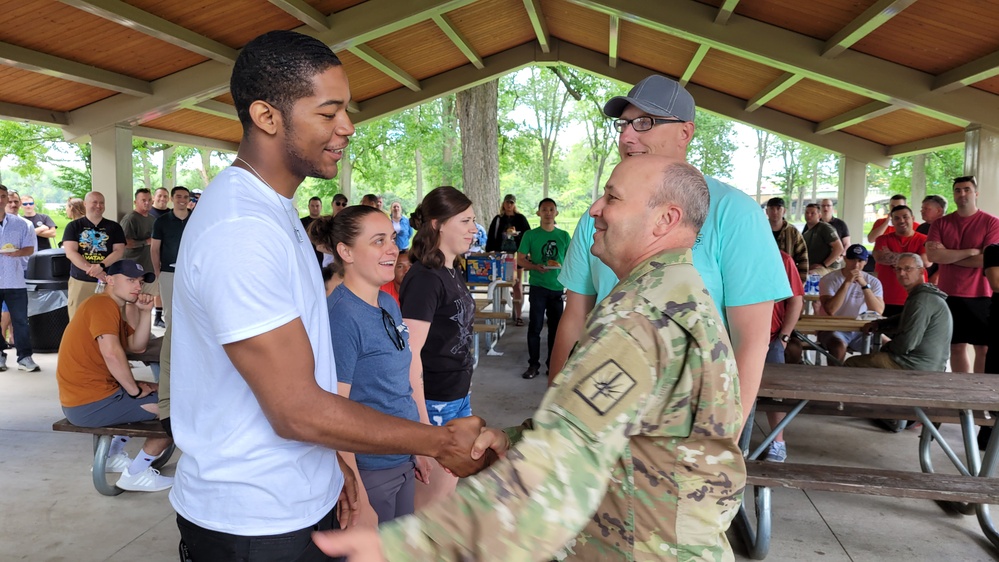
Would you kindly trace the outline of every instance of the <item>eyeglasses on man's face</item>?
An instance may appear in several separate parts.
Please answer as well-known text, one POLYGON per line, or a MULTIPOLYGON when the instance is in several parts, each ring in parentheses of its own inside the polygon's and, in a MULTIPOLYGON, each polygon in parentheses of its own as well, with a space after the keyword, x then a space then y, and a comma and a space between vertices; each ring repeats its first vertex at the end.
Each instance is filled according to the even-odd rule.
POLYGON ((383 308, 381 308, 383 327, 393 342, 397 350, 404 350, 406 345, 399 328, 395 323, 390 313, 383 308))
POLYGON ((341 201, 343 202, 334 202, 334 205, 338 207, 343 207, 347 206, 347 202, 345 201, 341 201))
POLYGON ((908 273, 919 270, 924 269, 918 266, 914 266, 900 267, 897 266, 894 268, 896 272, 908 273))
POLYGON ((674 118, 655 118, 647 116, 643 116, 632 119, 617 118, 613 122, 613 126, 618 133, 623 133, 626 127, 630 124, 636 132, 644 132, 649 130, 655 125, 662 124, 685 123, 685 120, 674 118))

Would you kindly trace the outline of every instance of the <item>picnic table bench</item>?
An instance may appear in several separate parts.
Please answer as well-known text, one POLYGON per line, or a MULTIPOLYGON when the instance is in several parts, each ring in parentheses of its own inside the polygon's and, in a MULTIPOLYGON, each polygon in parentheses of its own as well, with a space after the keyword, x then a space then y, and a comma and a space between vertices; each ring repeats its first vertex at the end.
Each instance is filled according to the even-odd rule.
MULTIPOLYGON (((107 459, 113 437, 117 435, 138 438, 165 438, 169 437, 159 420, 155 420, 93 428, 76 426, 64 418, 53 423, 52 429, 56 431, 89 434, 93 435, 94 447, 94 457, 92 471, 92 477, 94 485, 98 492, 107 496, 116 496, 124 491, 113 484, 108 483, 105 471, 107 459)), ((160 468, 167 463, 175 450, 173 443, 152 464, 153 468, 160 468)))
POLYGON ((992 478, 999 458, 999 433, 994 431, 981 460, 975 432, 976 423, 991 419, 982 412, 999 410, 999 377, 991 375, 796 365, 766 364, 759 393, 759 397, 794 401, 788 414, 755 449, 748 449, 746 500, 753 493, 756 515, 755 529, 749 518, 745 500, 736 519, 736 527, 752 559, 763 559, 768 554, 772 523, 770 488, 776 486, 801 489, 845 492, 894 497, 930 499, 950 503, 961 513, 975 513, 985 536, 999 549, 999 533, 991 520, 989 503, 999 503, 999 479, 992 478), (836 405, 840 403, 867 407, 855 410, 879 418, 902 414, 901 408, 907 408, 913 417, 923 423, 918 455, 921 472, 787 463, 767 463, 758 461, 776 435, 813 401, 836 405), (927 410, 935 416, 956 416, 960 422, 966 461, 961 460, 935 427, 927 410), (961 474, 936 474, 930 458, 933 442, 939 446, 961 474))

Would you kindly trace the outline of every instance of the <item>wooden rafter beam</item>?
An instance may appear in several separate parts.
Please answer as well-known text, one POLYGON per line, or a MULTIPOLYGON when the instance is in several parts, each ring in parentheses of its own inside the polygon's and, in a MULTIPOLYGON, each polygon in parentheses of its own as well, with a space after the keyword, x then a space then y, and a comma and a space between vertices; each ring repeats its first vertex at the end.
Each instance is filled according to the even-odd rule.
POLYGON ((962 145, 965 141, 965 132, 956 132, 911 142, 888 146, 886 152, 888 156, 895 158, 956 147, 962 145))
POLYGON ((58 126, 68 125, 69 121, 68 114, 64 112, 47 110, 18 104, 4 102, 0 102, 0 119, 15 121, 30 122, 43 125, 58 126))
POLYGON ((226 103, 210 99, 201 102, 189 105, 189 109, 200 112, 232 120, 239 120, 237 112, 235 107, 226 103))
POLYGON ((330 29, 329 21, 326 15, 319 11, 303 0, 269 0, 270 3, 296 18, 312 29, 323 32, 330 29))
POLYGON ((550 52, 550 43, 551 41, 546 22, 542 9, 541 0, 523 0, 524 5, 529 17, 536 36, 543 52, 547 53, 550 52))
POLYGON ((710 49, 711 48, 705 45, 700 45, 690 61, 679 81, 681 85, 686 85, 690 80, 705 57, 710 49))
POLYGON ((60 0, 66 4, 171 44, 181 48, 224 63, 233 63, 238 55, 237 50, 162 18, 118 0, 60 0))
POLYGON ((388 76, 412 90, 417 91, 421 89, 419 81, 399 67, 367 45, 361 45, 350 48, 349 51, 388 76))
POLYGON ((746 111, 753 111, 761 107, 794 85, 802 79, 802 76, 788 72, 787 71, 746 102, 746 111))
POLYGON ((721 25, 725 25, 734 12, 735 8, 739 1, 740 0, 725 0, 723 4, 719 9, 715 18, 715 23, 721 25))
POLYGON ((899 108, 890 104, 878 101, 874 101, 863 106, 825 120, 817 124, 815 131, 818 134, 826 134, 858 124, 895 111, 899 108))
POLYGON ((871 6, 826 42, 821 55, 828 58, 835 57, 869 34, 916 1, 917 0, 879 0, 871 6))
POLYGON ((121 74, 7 43, 0 42, 0 64, 2 64, 104 89, 141 97, 152 95, 152 86, 149 82, 121 74))
POLYGON ((618 15, 610 15, 609 30, 609 42, 608 49, 609 67, 616 67, 618 60, 618 53, 620 37, 620 19, 618 15))
POLYGON ((453 24, 450 19, 444 14, 436 14, 432 19, 451 41, 466 57, 476 68, 481 69, 484 67, 483 62, 480 56, 471 45, 467 39, 453 24))
POLYGON ((999 52, 995 52, 939 75, 934 80, 932 88, 935 92, 944 93, 999 75, 999 52))
POLYGON ((163 130, 150 127, 138 126, 131 130, 133 138, 145 139, 162 142, 172 145, 182 145, 203 148, 225 152, 237 152, 240 144, 227 141, 206 137, 163 130))

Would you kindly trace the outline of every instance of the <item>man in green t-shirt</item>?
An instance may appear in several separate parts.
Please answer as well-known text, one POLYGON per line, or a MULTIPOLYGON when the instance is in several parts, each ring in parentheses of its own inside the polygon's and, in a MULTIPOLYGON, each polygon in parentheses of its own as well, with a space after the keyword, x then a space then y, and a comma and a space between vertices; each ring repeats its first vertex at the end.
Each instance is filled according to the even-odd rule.
POLYGON ((546 368, 550 362, 551 353, 564 303, 563 299, 564 287, 558 282, 558 275, 570 242, 570 235, 555 226, 555 218, 558 214, 556 202, 548 197, 539 202, 537 214, 541 220, 540 228, 528 230, 523 236, 518 250, 517 259, 518 266, 529 272, 530 292, 529 296, 530 310, 528 335, 529 367, 521 376, 526 379, 533 379, 539 374, 540 362, 540 335, 546 314, 548 318, 548 346, 546 358, 546 368))

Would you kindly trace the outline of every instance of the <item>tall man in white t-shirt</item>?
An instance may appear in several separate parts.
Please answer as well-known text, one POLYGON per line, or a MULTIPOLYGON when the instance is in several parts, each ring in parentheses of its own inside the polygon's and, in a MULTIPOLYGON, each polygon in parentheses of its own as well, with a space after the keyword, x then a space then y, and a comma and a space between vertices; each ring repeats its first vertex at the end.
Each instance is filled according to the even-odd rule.
POLYGON ((234 66, 230 87, 244 133, 235 164, 219 174, 205 190, 182 238, 174 284, 173 345, 184 352, 172 355, 171 418, 176 444, 185 452, 178 465, 170 500, 178 515, 179 532, 193 560, 245 559, 250 551, 261 560, 327 560, 311 543, 311 532, 347 522, 356 505, 357 492, 353 474, 342 472, 334 448, 364 453, 394 453, 432 456, 461 476, 472 473, 486 463, 471 460, 470 449, 483 424, 479 418, 466 418, 440 428, 387 416, 335 394, 337 382, 324 289, 316 259, 291 199, 304 177, 333 178, 354 129, 347 111, 351 91, 343 68, 329 47, 314 38, 288 31, 273 31, 245 45, 234 66))

